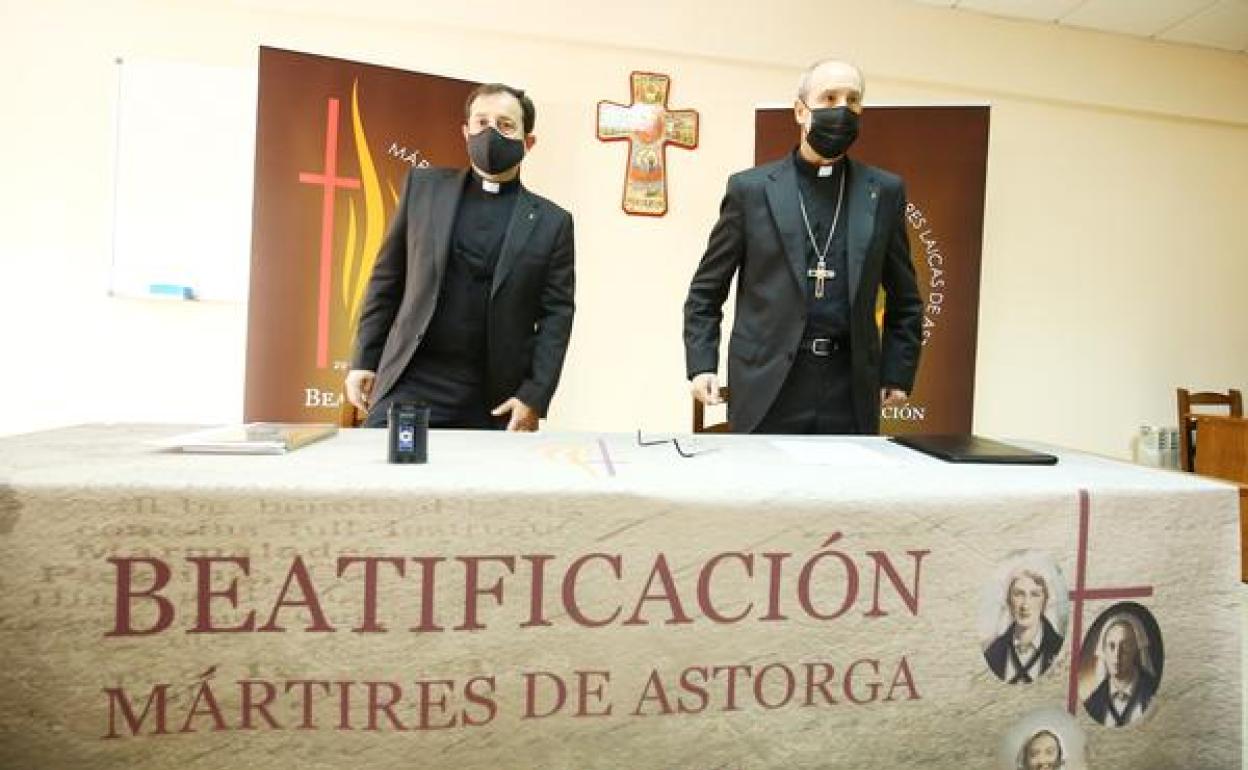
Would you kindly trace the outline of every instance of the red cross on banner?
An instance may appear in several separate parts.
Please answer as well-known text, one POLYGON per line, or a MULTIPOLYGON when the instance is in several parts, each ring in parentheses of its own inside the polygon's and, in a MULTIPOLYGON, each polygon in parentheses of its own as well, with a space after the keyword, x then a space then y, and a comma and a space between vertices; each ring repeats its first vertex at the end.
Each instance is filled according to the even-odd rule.
POLYGON ((667 212, 665 153, 668 144, 687 149, 697 148, 699 117, 696 110, 668 110, 667 105, 670 77, 662 74, 634 71, 631 75, 632 102, 627 106, 603 100, 598 103, 597 136, 602 141, 629 141, 629 147, 622 207, 627 214, 662 216, 667 212))
POLYGON ((329 363, 329 317, 330 289, 332 278, 332 256, 335 194, 337 188, 360 189, 360 179, 337 176, 338 145, 339 99, 328 98, 323 173, 300 172, 299 182, 321 186, 323 190, 322 202, 316 354, 318 368, 326 368, 329 363))

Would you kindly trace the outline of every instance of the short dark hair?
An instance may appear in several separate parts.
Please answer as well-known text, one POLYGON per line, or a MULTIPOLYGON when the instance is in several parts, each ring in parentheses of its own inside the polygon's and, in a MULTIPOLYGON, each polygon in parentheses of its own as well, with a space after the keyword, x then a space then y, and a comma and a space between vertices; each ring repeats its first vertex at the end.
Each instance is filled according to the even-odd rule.
POLYGON ((535 126, 536 114, 535 107, 532 101, 523 90, 500 83, 488 83, 477 86, 470 94, 465 102, 465 120, 469 119, 471 115, 472 104, 478 97, 504 93, 509 94, 518 101, 522 109, 523 117, 523 128, 526 135, 531 134, 535 126))

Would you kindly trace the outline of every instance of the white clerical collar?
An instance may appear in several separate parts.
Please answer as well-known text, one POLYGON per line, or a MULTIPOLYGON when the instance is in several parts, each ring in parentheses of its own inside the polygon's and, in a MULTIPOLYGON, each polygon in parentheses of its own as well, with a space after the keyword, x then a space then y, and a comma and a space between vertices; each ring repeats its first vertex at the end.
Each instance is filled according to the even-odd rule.
POLYGON ((494 196, 513 192, 519 187, 520 183, 518 175, 506 181, 497 181, 488 179, 474 168, 471 173, 471 184, 480 184, 480 189, 488 195, 494 196))
POLYGON ((818 177, 823 178, 831 176, 836 171, 837 164, 836 163, 819 166, 817 172, 818 177))

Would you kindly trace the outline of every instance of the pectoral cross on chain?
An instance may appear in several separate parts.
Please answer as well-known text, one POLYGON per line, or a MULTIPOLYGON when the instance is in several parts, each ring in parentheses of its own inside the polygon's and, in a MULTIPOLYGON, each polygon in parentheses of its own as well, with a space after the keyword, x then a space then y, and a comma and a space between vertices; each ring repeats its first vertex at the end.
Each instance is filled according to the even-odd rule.
POLYGON ((823 249, 819 249, 800 189, 798 193, 800 209, 808 237, 818 261, 816 267, 807 271, 807 276, 815 279, 815 299, 822 299, 824 295, 825 279, 835 279, 835 271, 827 268, 826 263, 826 257, 831 247, 834 233, 838 224, 844 198, 845 175, 841 174, 840 185, 835 213, 823 249))
POLYGON ((824 259, 820 258, 817 263, 816 267, 807 271, 807 276, 815 279, 815 299, 822 299, 824 295, 825 280, 835 278, 835 270, 826 268, 826 263, 824 259))

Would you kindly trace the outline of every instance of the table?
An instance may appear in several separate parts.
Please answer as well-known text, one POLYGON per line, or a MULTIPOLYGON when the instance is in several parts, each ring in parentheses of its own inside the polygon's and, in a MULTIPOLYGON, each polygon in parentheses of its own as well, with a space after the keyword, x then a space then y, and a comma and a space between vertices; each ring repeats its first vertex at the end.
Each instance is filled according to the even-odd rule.
POLYGON ((388 466, 383 431, 352 430, 284 456, 196 456, 156 451, 144 442, 184 430, 176 426, 93 425, 0 439, 0 629, 9 662, 0 675, 0 766, 78 768, 267 767, 402 767, 615 769, 1015 767, 1026 749, 1059 742, 1070 766, 1241 768, 1241 659, 1237 500, 1235 488, 1188 474, 1151 470, 1060 449, 1055 467, 953 466, 875 438, 686 437, 645 447, 633 435, 433 431, 427 466, 388 466), (1124 726, 1104 726, 1091 717, 1110 659, 1102 653, 1130 632, 1137 649, 1124 670, 1149 702, 1128 708, 1124 726), (1036 664, 1005 655, 1012 629, 1042 628, 1036 664))

